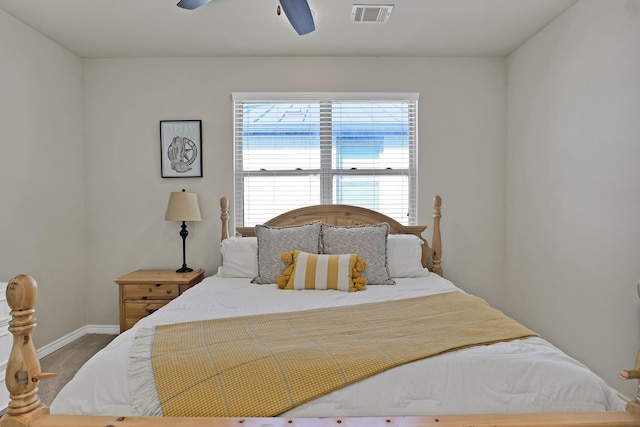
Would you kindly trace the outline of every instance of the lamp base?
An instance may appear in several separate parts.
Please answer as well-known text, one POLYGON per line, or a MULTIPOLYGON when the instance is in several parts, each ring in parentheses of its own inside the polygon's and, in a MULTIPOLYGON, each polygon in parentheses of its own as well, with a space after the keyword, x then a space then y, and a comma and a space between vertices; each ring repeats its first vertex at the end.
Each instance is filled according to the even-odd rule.
POLYGON ((181 273, 192 272, 193 270, 194 269, 184 266, 176 270, 177 273, 181 273))

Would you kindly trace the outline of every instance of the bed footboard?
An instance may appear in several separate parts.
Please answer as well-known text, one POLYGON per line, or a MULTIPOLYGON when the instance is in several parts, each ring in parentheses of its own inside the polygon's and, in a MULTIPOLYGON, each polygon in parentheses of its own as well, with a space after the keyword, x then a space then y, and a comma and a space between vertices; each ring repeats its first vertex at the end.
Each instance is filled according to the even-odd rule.
POLYGON ((629 412, 596 412, 591 413, 525 414, 474 415, 452 416, 386 417, 300 418, 187 418, 153 417, 82 416, 45 414, 38 417, 31 417, 31 422, 23 423, 21 418, 5 417, 0 422, 1 427, 472 427, 619 427, 638 427, 640 418, 629 412))

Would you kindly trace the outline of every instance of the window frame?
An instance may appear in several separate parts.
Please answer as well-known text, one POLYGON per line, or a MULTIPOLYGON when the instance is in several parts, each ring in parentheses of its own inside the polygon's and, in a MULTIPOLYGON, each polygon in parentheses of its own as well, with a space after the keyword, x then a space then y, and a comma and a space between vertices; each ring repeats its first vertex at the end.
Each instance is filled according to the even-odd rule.
POLYGON ((244 177, 249 176, 305 176, 320 175, 320 204, 333 204, 333 181, 335 176, 408 176, 408 202, 407 225, 415 225, 417 220, 418 193, 417 166, 418 148, 418 107, 419 93, 413 92, 251 92, 233 92, 232 96, 233 112, 233 152, 234 182, 234 222, 237 227, 247 227, 244 223, 244 177), (243 142, 238 140, 242 132, 242 121, 238 116, 238 104, 243 105, 252 102, 258 103, 269 102, 316 102, 320 104, 320 169, 269 171, 244 170, 243 166, 242 151, 237 148, 243 142), (414 104, 410 110, 409 167, 401 169, 360 169, 354 170, 333 168, 333 147, 331 126, 332 102, 409 102, 414 104), (328 152, 329 156, 322 154, 328 152))

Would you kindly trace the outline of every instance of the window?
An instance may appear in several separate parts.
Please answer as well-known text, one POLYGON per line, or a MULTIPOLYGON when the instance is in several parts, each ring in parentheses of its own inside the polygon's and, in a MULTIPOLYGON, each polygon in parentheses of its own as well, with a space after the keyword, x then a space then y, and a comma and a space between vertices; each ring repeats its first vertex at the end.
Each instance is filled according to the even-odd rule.
POLYGON ((235 218, 236 226, 250 226, 261 223, 285 211, 309 205, 338 203, 366 207, 388 215, 403 224, 414 225, 416 221, 417 124, 416 124, 418 94, 362 94, 234 93, 234 168, 235 218))

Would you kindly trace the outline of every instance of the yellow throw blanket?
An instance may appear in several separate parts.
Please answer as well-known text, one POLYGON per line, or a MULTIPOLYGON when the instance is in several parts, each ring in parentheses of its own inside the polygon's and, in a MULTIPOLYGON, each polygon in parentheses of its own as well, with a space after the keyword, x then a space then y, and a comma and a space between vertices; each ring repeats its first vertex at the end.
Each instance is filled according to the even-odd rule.
POLYGON ((152 353, 152 363, 158 395, 165 416, 197 416, 206 417, 229 416, 255 417, 275 416, 312 399, 395 366, 460 348, 511 340, 536 334, 491 307, 483 299, 457 292, 430 296, 352 306, 184 323, 157 327, 152 353))

